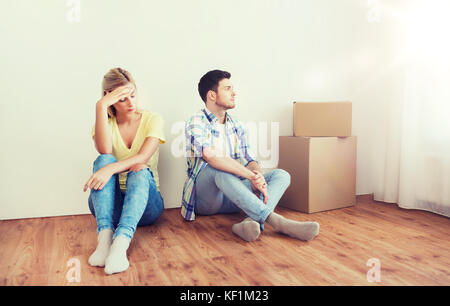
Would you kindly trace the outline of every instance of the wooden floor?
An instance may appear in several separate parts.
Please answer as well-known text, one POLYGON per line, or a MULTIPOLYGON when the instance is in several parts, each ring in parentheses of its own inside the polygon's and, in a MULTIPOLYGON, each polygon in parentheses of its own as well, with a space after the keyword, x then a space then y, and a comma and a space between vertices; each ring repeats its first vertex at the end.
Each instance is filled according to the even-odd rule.
POLYGON ((196 221, 188 223, 182 220, 179 209, 165 210, 161 218, 153 226, 138 228, 128 252, 131 267, 125 272, 109 276, 105 274, 103 269, 88 266, 87 260, 96 247, 96 228, 94 216, 87 215, 0 221, 0 285, 329 285, 450 285, 450 219, 424 211, 399 209, 396 205, 372 201, 372 196, 358 196, 358 204, 353 207, 308 215, 279 207, 276 211, 289 218, 302 221, 318 221, 321 227, 319 236, 307 243, 274 232, 268 225, 257 241, 249 243, 245 242, 231 232, 231 225, 243 219, 241 214, 198 217, 196 221), (368 282, 366 274, 372 268, 366 264, 370 258, 379 259, 381 282, 368 282), (77 266, 80 275, 79 282, 69 282, 70 276, 76 276, 77 266), (78 259, 80 264, 74 264, 78 259))

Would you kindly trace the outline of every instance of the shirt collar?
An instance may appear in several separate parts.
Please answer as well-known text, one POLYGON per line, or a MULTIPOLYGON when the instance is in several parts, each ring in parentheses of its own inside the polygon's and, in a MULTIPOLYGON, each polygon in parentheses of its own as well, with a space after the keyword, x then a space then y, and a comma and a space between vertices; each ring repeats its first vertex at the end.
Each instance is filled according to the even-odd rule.
MULTIPOLYGON (((218 122, 218 118, 206 107, 201 111, 203 111, 207 118, 209 122, 213 123, 217 123, 218 122)), ((225 114, 225 123, 231 119, 231 118, 227 111, 225 114)))

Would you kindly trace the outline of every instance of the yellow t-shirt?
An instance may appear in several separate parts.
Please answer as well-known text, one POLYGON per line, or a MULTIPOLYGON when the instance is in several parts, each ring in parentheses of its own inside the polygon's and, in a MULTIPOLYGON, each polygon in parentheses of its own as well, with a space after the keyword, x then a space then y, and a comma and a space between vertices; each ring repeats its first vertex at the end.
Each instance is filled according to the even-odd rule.
MULTIPOLYGON (((139 152, 144 142, 147 137, 155 137, 160 139, 160 144, 165 143, 165 139, 163 127, 164 127, 164 122, 162 118, 159 114, 143 110, 141 110, 142 116, 137 132, 130 149, 125 144, 120 134, 116 119, 116 117, 108 118, 108 124, 111 129, 112 139, 112 153, 116 158, 119 161, 135 155, 139 152)), ((147 163, 153 174, 158 191, 159 191, 159 177, 157 169, 159 154, 159 146, 147 163)), ((126 190, 126 182, 128 171, 119 173, 119 178, 120 188, 124 193, 126 190)), ((95 124, 92 130, 92 138, 95 133, 95 124)))

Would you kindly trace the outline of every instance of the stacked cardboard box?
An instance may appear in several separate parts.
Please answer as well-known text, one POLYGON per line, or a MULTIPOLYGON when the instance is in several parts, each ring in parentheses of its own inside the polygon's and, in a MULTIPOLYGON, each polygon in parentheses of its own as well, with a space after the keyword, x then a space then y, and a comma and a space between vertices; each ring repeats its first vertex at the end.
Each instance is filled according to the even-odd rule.
POLYGON ((307 213, 311 213, 356 205, 356 137, 351 135, 352 117, 352 102, 294 102, 294 136, 280 136, 279 147, 279 163, 278 168, 288 171, 291 175, 291 184, 280 201, 279 205, 307 213))

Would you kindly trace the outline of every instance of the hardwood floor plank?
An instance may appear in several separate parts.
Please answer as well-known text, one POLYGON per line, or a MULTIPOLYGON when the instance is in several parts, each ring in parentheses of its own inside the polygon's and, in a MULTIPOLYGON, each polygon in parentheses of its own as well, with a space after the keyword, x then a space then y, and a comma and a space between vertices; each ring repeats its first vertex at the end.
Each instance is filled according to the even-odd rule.
POLYGON ((93 216, 87 215, 0 221, 0 285, 220 285, 368 285, 450 285, 450 222, 448 218, 424 211, 400 209, 397 205, 373 201, 372 196, 357 196, 357 206, 310 214, 306 214, 279 207, 276 211, 288 218, 300 221, 316 221, 320 223, 320 235, 310 242, 304 242, 276 233, 267 223, 260 237, 256 241, 248 243, 232 233, 231 226, 244 218, 243 214, 200 216, 193 223, 182 220, 178 209, 167 209, 153 226, 138 228, 128 251, 130 267, 126 272, 107 276, 102 268, 89 266, 87 260, 96 247, 96 224, 93 216), (381 283, 368 283, 367 273, 371 267, 367 266, 367 261, 372 258, 379 259, 381 266, 381 283), (79 261, 81 282, 69 282, 67 277, 73 266, 67 266, 70 259, 79 261))

